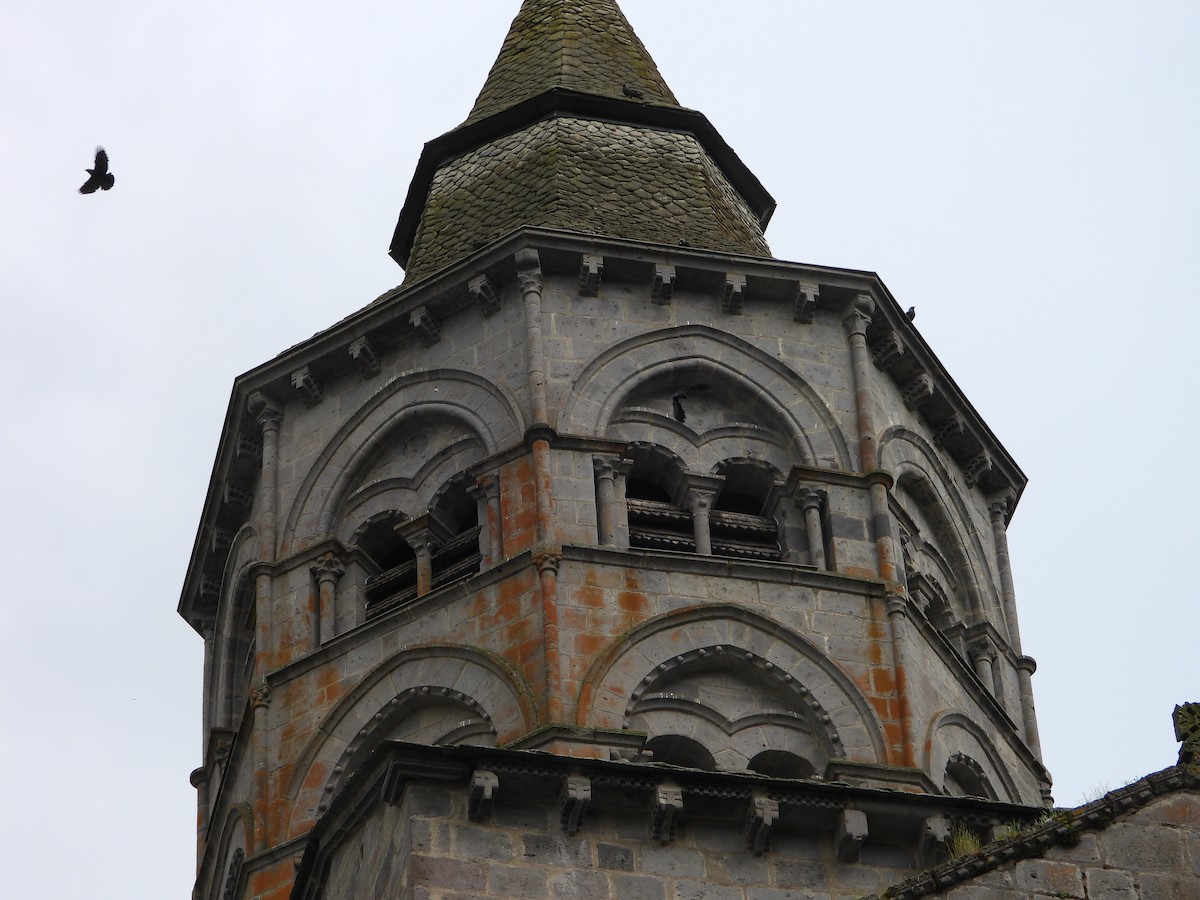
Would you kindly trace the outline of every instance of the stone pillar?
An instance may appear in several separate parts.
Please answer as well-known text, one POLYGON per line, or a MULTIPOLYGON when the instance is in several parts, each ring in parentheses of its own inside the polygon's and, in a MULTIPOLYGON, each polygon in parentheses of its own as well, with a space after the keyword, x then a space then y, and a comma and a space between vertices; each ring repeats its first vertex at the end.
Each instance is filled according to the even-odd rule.
POLYGON ((823 570, 827 568, 824 546, 824 537, 821 520, 821 514, 823 499, 819 492, 810 488, 801 488, 795 498, 795 505, 803 511, 806 534, 809 549, 809 563, 818 569, 823 570))
POLYGON ((336 583, 345 571, 338 557, 332 553, 326 553, 311 570, 317 582, 316 600, 312 618, 312 645, 314 649, 335 636, 336 626, 336 583))
POLYGON ((600 546, 628 549, 628 534, 627 519, 623 498, 624 479, 630 467, 631 462, 608 456, 593 456, 593 463, 596 485, 598 542, 600 546))
POLYGON ((848 306, 842 323, 849 339, 859 436, 859 458, 861 469, 870 479, 870 498, 872 535, 876 545, 879 575, 886 582, 897 582, 888 494, 892 477, 878 471, 877 441, 871 392, 872 365, 866 339, 866 332, 875 310, 874 300, 869 294, 860 293, 848 306))
POLYGON ((684 499, 681 505, 691 513, 696 553, 700 555, 711 555, 710 513, 712 505, 724 482, 724 478, 720 476, 690 476, 686 482, 684 499))
POLYGON ((432 553, 436 542, 432 530, 433 524, 427 514, 395 526, 395 530, 414 552, 416 559, 416 584, 418 597, 428 594, 432 589, 432 553))
POLYGON ((468 488, 468 493, 475 499, 477 506, 477 517, 481 527, 479 542, 482 563, 481 568, 493 566, 503 560, 503 542, 501 528, 501 515, 499 485, 495 475, 487 474, 478 477, 474 486, 468 488))
POLYGON ((1006 529, 1007 518, 1014 498, 1011 493, 1004 493, 991 499, 988 507, 992 530, 998 572, 1000 577, 1003 608, 1010 646, 1018 657, 1017 666, 1019 699, 1026 743, 1037 758, 1041 759, 1040 737, 1038 732, 1032 686, 1032 675, 1036 668, 1036 663, 1032 658, 1022 655, 1021 642, 1016 607, 1014 582, 1012 576, 1006 529))

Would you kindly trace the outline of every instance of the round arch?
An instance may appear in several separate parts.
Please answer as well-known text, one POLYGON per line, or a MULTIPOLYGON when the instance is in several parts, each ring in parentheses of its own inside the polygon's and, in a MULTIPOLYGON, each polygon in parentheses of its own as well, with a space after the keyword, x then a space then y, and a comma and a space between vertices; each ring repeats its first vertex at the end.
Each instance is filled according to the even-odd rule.
POLYGON ((623 341, 600 354, 584 368, 563 405, 558 418, 559 432, 602 437, 614 415, 622 408, 624 398, 657 380, 682 385, 704 382, 725 384, 763 411, 785 436, 797 463, 846 469, 852 468, 850 452, 837 421, 818 394, 795 371, 737 337, 704 325, 687 325, 652 332, 623 341))
POLYGON ((979 780, 1002 795, 993 799, 1014 803, 1024 802, 998 750, 986 731, 965 714, 956 710, 948 710, 935 717, 930 726, 926 746, 926 769, 935 780, 942 779, 949 768, 953 765, 971 769, 979 780))
POLYGON ((330 536, 337 512, 341 509, 362 465, 372 458, 381 445, 413 418, 432 415, 458 420, 482 442, 484 457, 521 442, 525 424, 517 402, 499 387, 474 373, 457 370, 436 369, 408 374, 397 379, 350 416, 318 456, 318 461, 307 473, 287 517, 284 532, 285 552, 296 552, 304 546, 330 536))
POLYGON ((887 758, 883 731, 872 707, 849 677, 807 640, 783 626, 745 608, 730 604, 713 604, 664 614, 641 624, 597 657, 582 683, 576 707, 577 725, 622 730, 632 709, 645 690, 673 667, 696 665, 696 657, 737 654, 768 677, 785 685, 813 711, 826 730, 831 743, 841 748, 838 756, 864 762, 884 762, 887 758))

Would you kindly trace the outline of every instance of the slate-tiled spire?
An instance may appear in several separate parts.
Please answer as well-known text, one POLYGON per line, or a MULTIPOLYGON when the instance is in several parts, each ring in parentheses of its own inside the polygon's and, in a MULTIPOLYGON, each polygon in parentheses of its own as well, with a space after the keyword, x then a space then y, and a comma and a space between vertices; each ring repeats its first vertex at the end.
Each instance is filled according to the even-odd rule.
POLYGON ((605 0, 581 0, 572 3, 559 0, 525 0, 511 28, 467 121, 471 123, 550 89, 559 88, 621 99, 633 95, 647 103, 678 107, 677 100, 661 76, 656 65, 616 4, 605 0))
POLYGON ((407 280, 423 278, 467 257, 478 248, 525 226, 757 256, 770 256, 763 232, 775 203, 702 114, 680 107, 646 50, 613 0, 525 0, 467 120, 458 128, 427 144, 399 220, 389 253, 407 270, 407 280))

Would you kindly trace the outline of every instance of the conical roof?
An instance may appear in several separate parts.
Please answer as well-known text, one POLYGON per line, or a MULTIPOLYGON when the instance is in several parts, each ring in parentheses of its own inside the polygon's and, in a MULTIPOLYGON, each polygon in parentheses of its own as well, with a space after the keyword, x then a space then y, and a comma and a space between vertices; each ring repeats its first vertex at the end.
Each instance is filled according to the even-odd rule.
POLYGON ((645 103, 677 107, 678 103, 646 49, 613 0, 526 0, 513 22, 499 54, 466 122, 474 122, 549 90, 558 88, 606 97, 637 99, 645 103))
POLYGON ((702 114, 680 107, 649 54, 613 0, 524 0, 468 119, 460 127, 426 145, 388 252, 406 269, 406 280, 426 277, 471 255, 476 249, 524 226, 759 256, 770 256, 763 232, 775 203, 702 114))

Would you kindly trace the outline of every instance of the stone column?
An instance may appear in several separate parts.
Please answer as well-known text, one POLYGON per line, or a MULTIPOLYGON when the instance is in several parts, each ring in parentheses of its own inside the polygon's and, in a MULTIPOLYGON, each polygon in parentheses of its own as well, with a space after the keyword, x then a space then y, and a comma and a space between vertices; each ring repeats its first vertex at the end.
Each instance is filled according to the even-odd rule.
POLYGON ((273 665, 273 573, 271 568, 277 552, 276 529, 278 486, 279 437, 283 407, 271 397, 257 391, 251 394, 247 402, 248 410, 261 427, 262 455, 256 507, 255 526, 259 537, 256 567, 254 571, 256 628, 254 687, 251 693, 253 716, 253 756, 254 762, 253 799, 255 849, 261 851, 271 846, 269 771, 267 736, 269 725, 267 710, 270 694, 265 678, 273 665))
POLYGON ((345 570, 339 558, 334 553, 326 553, 311 570, 317 582, 316 602, 313 611, 313 645, 314 649, 335 636, 336 626, 336 585, 339 578, 344 574, 345 570))
POLYGON ((872 535, 876 545, 879 574, 884 581, 895 583, 897 579, 888 496, 892 478, 878 469, 877 441, 871 392, 872 366, 865 334, 875 312, 875 302, 869 294, 861 293, 847 307, 842 324, 849 338, 859 437, 859 458, 861 469, 870 479, 870 498, 872 535))
POLYGON ((503 543, 501 529, 501 517, 499 485, 495 475, 487 474, 478 477, 474 486, 468 488, 468 493, 475 499, 477 506, 477 517, 481 527, 480 538, 481 568, 493 566, 503 560, 503 543))
POLYGON ((615 457, 603 456, 593 456, 593 464, 596 482, 598 542, 600 546, 628 549, 628 535, 627 521, 622 525, 626 515, 623 499, 623 486, 624 478, 630 467, 630 462, 615 457), (618 491, 619 484, 622 489, 618 491))
POLYGON ((428 594, 432 589, 432 554, 435 544, 434 536, 431 532, 431 522, 428 514, 395 526, 395 530, 414 552, 416 559, 416 584, 418 597, 428 594))
POLYGON ((824 538, 821 520, 821 514, 823 499, 819 492, 810 488, 802 488, 796 494, 795 505, 803 511, 807 540, 809 547, 809 563, 822 571, 827 567, 824 549, 824 538))
POLYGON ((696 554, 712 555, 710 524, 710 513, 712 505, 724 482, 724 478, 720 476, 692 476, 687 480, 684 499, 681 505, 691 513, 696 554))
POLYGON ((1009 491, 991 499, 988 507, 992 530, 998 572, 1000 577, 1003 609, 1010 647, 1018 657, 1017 664, 1019 698, 1026 743, 1037 758, 1041 759, 1040 737, 1037 726, 1032 687, 1032 675, 1037 667, 1033 659, 1022 654, 1021 642, 1016 607, 1014 582, 1012 576, 1006 529, 1007 518, 1014 498, 1009 491))

